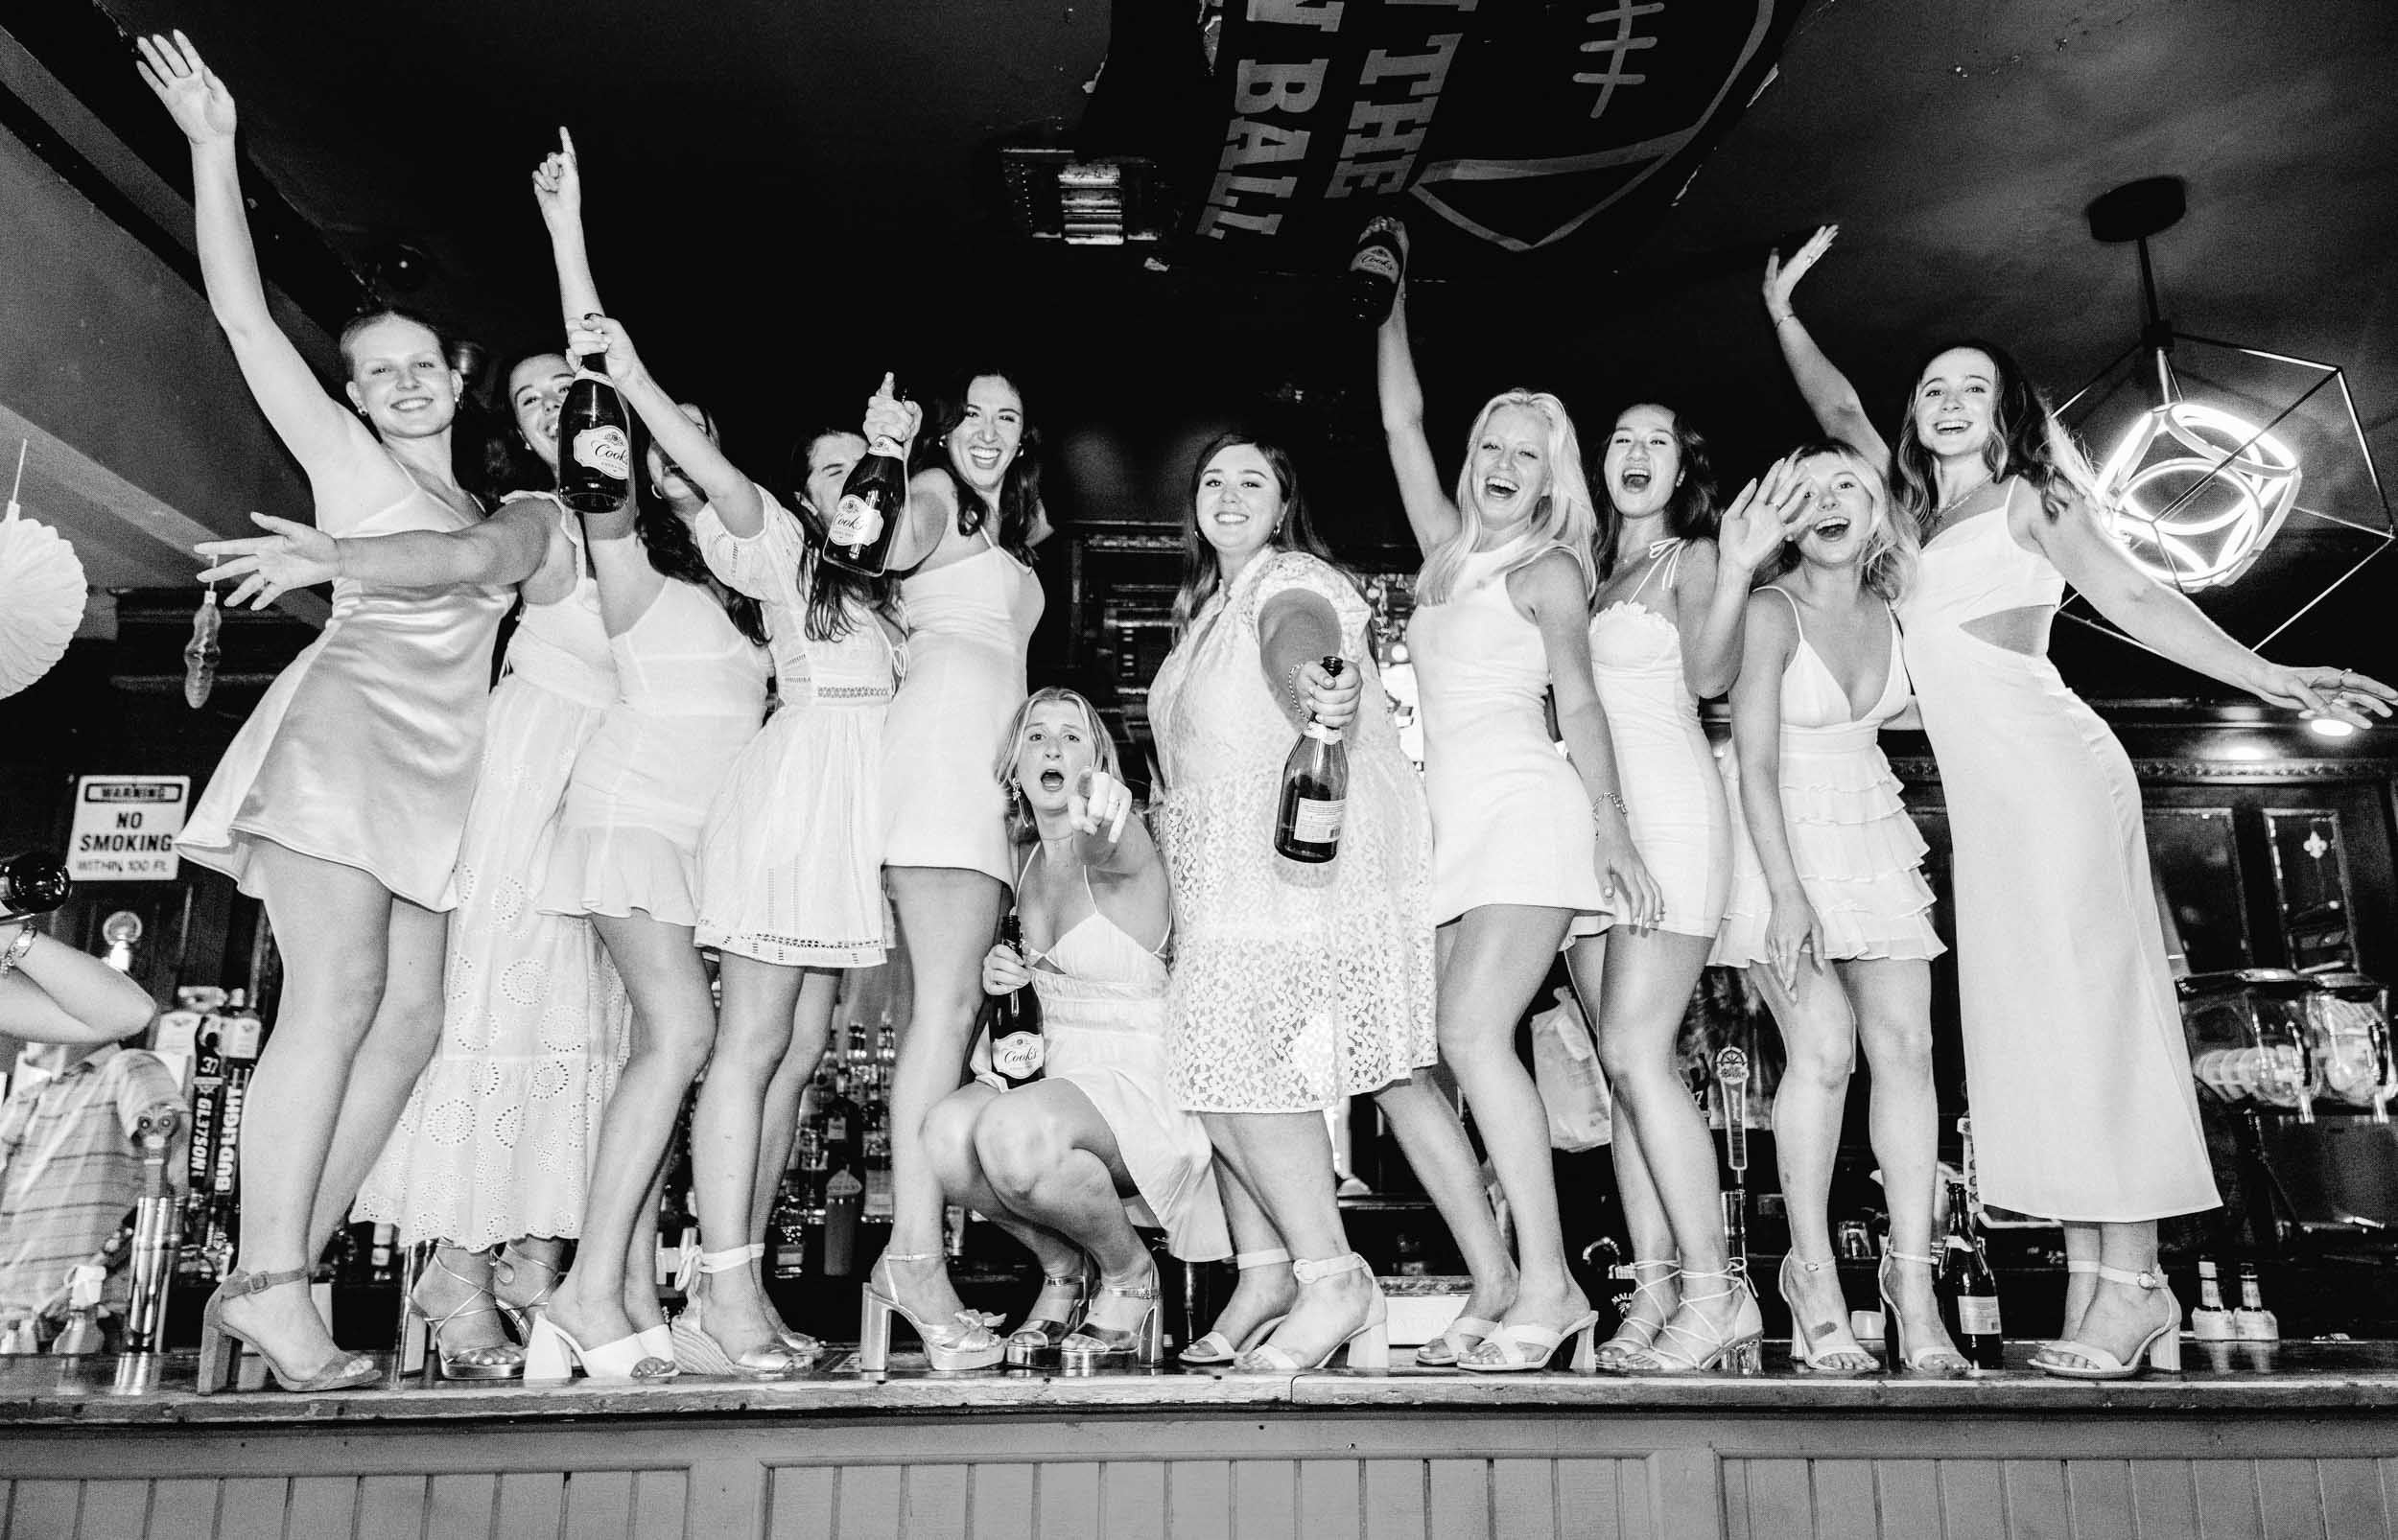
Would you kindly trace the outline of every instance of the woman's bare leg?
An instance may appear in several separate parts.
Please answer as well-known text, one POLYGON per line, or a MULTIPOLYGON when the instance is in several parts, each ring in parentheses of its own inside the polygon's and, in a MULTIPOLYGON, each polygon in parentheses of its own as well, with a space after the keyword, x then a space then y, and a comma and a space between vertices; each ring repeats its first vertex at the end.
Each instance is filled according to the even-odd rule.
MULTIPOLYGON (((828 1044, 831 1019, 837 1003, 840 973, 826 969, 806 969, 794 1012, 791 1039, 764 1092, 749 1234, 752 1243, 766 1243, 771 1253, 767 1228, 796 1137, 799 1113, 808 1085, 828 1044)), ((757 1280, 761 1305, 777 1334, 790 1330, 765 1292, 763 1257, 751 1266, 757 1280)))
POLYGON ((1472 1279, 1472 1288, 1461 1313, 1485 1319, 1499 1319, 1515 1301, 1517 1270, 1498 1228, 1472 1149, 1454 1106, 1421 1073, 1375 1091, 1375 1099, 1410 1164, 1459 1248, 1472 1279))
MULTIPOLYGON (((1320 1111, 1281 1113, 1201 1113, 1221 1162, 1230 1166, 1298 1261, 1326 1261, 1351 1250, 1338 1208, 1328 1131, 1320 1111)), ((1296 1290, 1288 1318, 1272 1335, 1271 1343, 1305 1365, 1318 1361, 1367 1318, 1375 1286, 1364 1272, 1337 1272, 1307 1289, 1296 1290)))
MULTIPOLYGON (((1842 973, 1816 965, 1810 956, 1799 961, 1795 988, 1785 989, 1770 966, 1752 966, 1747 971, 1777 1023, 1785 1045, 1786 1064, 1773 1106, 1775 1150, 1791 1235, 1791 1257, 1821 1263, 1836 1256, 1828 1221, 1829 1195, 1855 1058, 1857 1024, 1842 973)), ((1795 1292, 1794 1308, 1800 1313, 1811 1339, 1846 1326, 1847 1307, 1836 1272, 1787 1267, 1778 1281, 1795 1292)), ((1860 1366, 1844 1353, 1824 1362, 1843 1370, 1860 1366)), ((1878 1069, 1873 1084, 1878 1113, 1882 1087, 1878 1069)), ((1897 1193, 1892 1193, 1895 1243, 1897 1193)), ((1903 1271, 1893 1270, 1893 1282, 1903 1281, 1903 1271)), ((1920 1247, 1901 1247, 1918 1255, 1920 1247)))
MULTIPOLYGON (((824 970, 788 968, 726 952, 721 960, 722 1002, 714 1053, 694 1110, 692 1146, 703 1249, 713 1252, 735 1251, 750 1244, 750 1214, 761 1177, 756 1168, 766 1087, 798 1036, 797 1017, 809 972, 833 977, 824 970)), ((778 1321, 770 1316, 756 1270, 745 1267, 710 1274, 691 1292, 705 1330, 732 1359, 783 1352, 778 1321)))
MULTIPOLYGON (((1889 1207, 1892 1250, 1917 1256, 1937 1255, 1933 1225, 1938 1172, 1939 1111, 1933 1071, 1930 965, 1926 961, 1859 960, 1835 965, 1856 1013, 1857 1030, 1870 1071, 1870 1136, 1889 1207)), ((1888 1268, 1886 1280, 1918 1343, 1943 1342, 1931 1268, 1888 1268)))
MULTIPOLYGON (((438 1045, 443 1018, 443 985, 449 917, 394 896, 388 926, 386 983, 376 1014, 354 1057, 311 1215, 311 1260, 320 1256, 346 1216, 366 1176, 385 1149, 414 1086, 438 1045)), ((411 1244, 435 1237, 405 1236, 411 1244)))

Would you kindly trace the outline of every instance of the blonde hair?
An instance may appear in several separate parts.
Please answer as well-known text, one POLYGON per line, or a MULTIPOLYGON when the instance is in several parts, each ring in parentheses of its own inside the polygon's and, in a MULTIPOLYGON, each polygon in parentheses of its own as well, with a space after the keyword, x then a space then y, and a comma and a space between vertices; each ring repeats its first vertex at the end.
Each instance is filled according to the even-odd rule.
MULTIPOLYGON (((1859 565, 1862 586, 1894 606, 1914 581, 1920 551, 1920 535, 1915 519, 1900 512, 1882 476, 1858 449, 1843 439, 1829 438, 1804 444, 1791 454, 1793 465, 1828 455, 1850 462, 1869 495, 1875 522, 1859 565)), ((1798 561, 1797 541, 1788 544, 1783 571, 1790 571, 1798 561)))
POLYGON ((1487 401, 1469 431, 1467 457, 1458 475, 1454 499, 1460 517, 1459 531, 1428 555, 1417 583, 1417 603, 1439 604, 1451 596, 1463 561, 1477 548, 1483 528, 1477 497, 1473 496, 1474 454, 1496 411, 1513 406, 1540 413, 1547 430, 1543 448, 1548 484, 1524 529, 1511 545, 1513 553, 1502 572, 1521 567, 1552 546, 1564 546, 1580 565, 1587 596, 1596 592, 1598 578, 1595 561, 1596 513, 1573 424, 1562 401, 1553 394, 1515 387, 1487 401))
POLYGON ((1093 742, 1095 765, 1116 780, 1123 780, 1115 741, 1093 703, 1079 692, 1063 687, 1046 687, 1029 694, 1013 715, 999 747, 993 768, 994 781, 1009 795, 1008 829, 1011 843, 1023 843, 1035 837, 1034 824, 1029 808, 1017 786, 1015 773, 1019 747, 1033 712, 1044 704, 1068 702, 1079 709, 1093 742))

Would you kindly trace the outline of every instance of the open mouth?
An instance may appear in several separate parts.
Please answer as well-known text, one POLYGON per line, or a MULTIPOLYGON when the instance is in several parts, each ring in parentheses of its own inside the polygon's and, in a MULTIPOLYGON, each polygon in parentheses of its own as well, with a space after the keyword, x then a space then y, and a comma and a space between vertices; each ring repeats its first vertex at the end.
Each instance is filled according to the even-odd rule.
POLYGON ((1053 794, 1063 790, 1066 782, 1063 772, 1056 769, 1047 769, 1041 772, 1038 778, 1038 783, 1043 791, 1053 794))
POLYGON ((1496 476, 1486 478, 1481 486, 1486 500, 1493 502, 1505 502, 1516 496, 1521 489, 1520 484, 1508 478, 1496 476))
POLYGON ((1653 473, 1644 468, 1628 468, 1620 472, 1620 480, 1624 491, 1634 493, 1645 491, 1653 482, 1653 473))
POLYGON ((1814 525, 1812 531, 1818 538, 1829 542, 1836 542, 1848 533, 1852 525, 1852 521, 1846 517, 1834 517, 1822 521, 1814 525))
POLYGON ((1969 425, 1965 422, 1953 420, 1936 423, 1934 427, 1935 436, 1947 437, 1962 436, 1967 430, 1969 425))
POLYGON ((967 459, 977 471, 988 474, 998 469, 1003 457, 1001 450, 994 448, 977 448, 967 450, 967 459))

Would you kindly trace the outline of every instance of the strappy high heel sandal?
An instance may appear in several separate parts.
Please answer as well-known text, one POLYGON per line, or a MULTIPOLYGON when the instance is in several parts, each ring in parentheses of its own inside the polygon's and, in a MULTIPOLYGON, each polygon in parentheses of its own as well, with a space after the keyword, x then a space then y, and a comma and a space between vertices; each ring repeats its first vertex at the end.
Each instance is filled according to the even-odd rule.
POLYGON ((503 1243, 493 1262, 495 1304, 512 1320, 521 1341, 529 1341, 532 1322, 556 1291, 562 1274, 554 1265, 542 1258, 514 1250, 512 1243, 503 1243), (511 1302, 499 1295, 499 1287, 513 1284, 519 1267, 538 1268, 546 1274, 546 1279, 532 1296, 520 1303, 511 1302))
POLYGON ((2097 1264, 2094 1271, 2104 1280, 2139 1288, 2146 1293, 2162 1295, 2166 1308, 2164 1318, 2125 1358, 2118 1359, 2111 1351, 2079 1340, 2062 1342, 2033 1356, 2032 1366, 2052 1376, 2091 1380, 2129 1379, 2150 1368, 2175 1373, 2180 1371, 2179 1305, 2168 1283, 2154 1271, 2130 1272, 2097 1264), (2085 1361, 2080 1365, 2061 1362, 2066 1356, 2085 1361))
POLYGON ((762 1242, 722 1251, 695 1253, 686 1262, 678 1281, 688 1303, 670 1325, 674 1364, 692 1373, 762 1380, 787 1378, 804 1371, 809 1362, 780 1343, 732 1356, 705 1326, 705 1297, 694 1295, 693 1285, 696 1276, 743 1271, 764 1252, 762 1242))
POLYGON ((1038 1367, 1057 1365, 1059 1345, 1075 1333, 1085 1316, 1091 1288, 1091 1264, 1088 1256, 1079 1256, 1070 1273, 1055 1274, 1044 1272, 1042 1286, 1025 1319, 1005 1339, 1005 1363, 1012 1367, 1038 1367))
POLYGON ((427 1367, 435 1378, 465 1382, 481 1382, 518 1379, 524 1374, 524 1354, 516 1344, 505 1342, 453 1350, 443 1342, 443 1329, 458 1318, 486 1314, 498 1318, 505 1314, 490 1287, 457 1272, 446 1260, 445 1248, 434 1247, 431 1255, 432 1269, 420 1275, 407 1301, 408 1313, 425 1324, 429 1345, 427 1367), (467 1290, 467 1295, 452 1308, 436 1317, 417 1295, 436 1272, 467 1290), (505 1354, 498 1359, 469 1357, 478 1354, 505 1354))
POLYGON ((1938 1270, 1937 1258, 1888 1250, 1876 1270, 1877 1288, 1884 1314, 1884 1349, 1892 1371, 1954 1378, 1970 1372, 1973 1365, 1951 1344, 1940 1342, 1909 1346, 1909 1327, 1890 1289, 1888 1271, 1893 1262, 1938 1270))
MULTIPOLYGON (((1326 1367, 1334 1356, 1345 1354, 1346 1365, 1352 1369, 1388 1370, 1389 1349, 1387 1300, 1375 1286, 1364 1321, 1326 1350, 1310 1365, 1269 1341, 1244 1353, 1235 1361, 1234 1369, 1246 1373, 1294 1373, 1326 1367)), ((1365 1273, 1370 1284, 1375 1281, 1365 1258, 1352 1251, 1329 1259, 1293 1261, 1293 1275, 1301 1290, 1352 1271, 1365 1273)))
POLYGON ((1666 1300, 1654 1322, 1627 1311, 1614 1333, 1595 1350, 1594 1366, 1608 1372, 1624 1372, 1623 1365, 1635 1356, 1647 1352, 1679 1304, 1680 1263, 1672 1259, 1647 1259, 1616 1264, 1610 1269, 1610 1277, 1633 1283, 1634 1303, 1654 1291, 1674 1287, 1673 1298, 1666 1300), (1644 1277, 1641 1270, 1654 1270, 1655 1276, 1644 1277))
POLYGON ((1735 1260, 1721 1272, 1683 1270, 1682 1281, 1719 1280, 1725 1287, 1707 1292, 1683 1291, 1680 1307, 1658 1333, 1651 1348, 1625 1361, 1629 1366, 1618 1371, 1635 1374, 1682 1375, 1718 1371, 1751 1376, 1761 1371, 1762 1317, 1742 1263, 1735 1260), (1695 1307, 1728 1298, 1738 1300, 1728 1324, 1716 1325, 1695 1307), (1685 1318, 1695 1318, 1697 1325, 1684 1324, 1685 1318))
POLYGON ((871 1271, 861 1295, 860 1342, 856 1365, 863 1373, 887 1370, 893 1317, 905 1319, 918 1336, 931 1368, 942 1371, 978 1370, 996 1366, 1005 1358, 1005 1344, 989 1326, 983 1314, 962 1308, 947 1322, 926 1320, 899 1299, 886 1264, 935 1261, 936 1253, 896 1254, 885 1251, 871 1271))
POLYGON ((196 1389, 202 1395, 228 1389, 235 1381, 242 1345, 260 1353, 274 1380, 287 1391, 313 1392, 359 1387, 377 1377, 373 1358, 339 1350, 310 1374, 295 1374, 288 1370, 251 1336, 223 1320, 223 1307, 227 1301, 294 1283, 306 1285, 311 1271, 303 1268, 265 1273, 230 1272, 223 1277, 203 1307, 196 1389))
MULTIPOLYGON (((1792 1320, 1791 1350, 1795 1365, 1802 1372, 1824 1377, 1858 1377, 1878 1372, 1880 1366, 1857 1340, 1847 1323, 1846 1305, 1831 1318, 1811 1323, 1795 1295, 1790 1272, 1794 1266, 1811 1274, 1838 1269, 1835 1258, 1817 1261, 1802 1259, 1794 1252, 1786 1254, 1777 1272, 1777 1289, 1792 1320), (1854 1361, 1845 1365, 1832 1361, 1845 1358, 1854 1361)), ((1893 1352, 1892 1364, 1900 1362, 1893 1352)))
MULTIPOLYGON (((1253 1327, 1236 1345, 1223 1332, 1212 1329, 1183 1348, 1177 1355, 1179 1362, 1189 1366, 1210 1367, 1231 1365, 1242 1354, 1258 1345, 1286 1317, 1287 1313, 1275 1315, 1253 1327)), ((1234 1254, 1235 1269, 1245 1271, 1291 1262, 1287 1249, 1277 1248, 1234 1254)))
POLYGON ((1098 1295, 1143 1302, 1142 1313, 1133 1327, 1120 1329, 1098 1326, 1090 1321, 1090 1308, 1085 1308, 1081 1324, 1058 1345, 1059 1365, 1068 1373, 1088 1374, 1111 1367, 1155 1367, 1163 1357, 1163 1321, 1156 1269, 1153 1263, 1144 1271, 1144 1281, 1131 1285, 1118 1284, 1102 1277, 1097 1282, 1098 1295))

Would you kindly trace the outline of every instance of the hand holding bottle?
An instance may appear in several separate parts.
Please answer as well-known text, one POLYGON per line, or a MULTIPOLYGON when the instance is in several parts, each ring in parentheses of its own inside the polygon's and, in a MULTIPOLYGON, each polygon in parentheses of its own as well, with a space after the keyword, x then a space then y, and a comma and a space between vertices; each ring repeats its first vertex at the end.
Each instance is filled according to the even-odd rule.
POLYGON ((1031 983, 1031 971, 1015 948, 1004 942, 995 943, 986 954, 982 964, 982 987, 987 995, 1005 995, 1031 983))
POLYGON ((580 225, 582 198, 578 163, 571 134, 563 125, 558 128, 560 148, 549 153, 531 175, 538 206, 546 224, 553 228, 580 225))
POLYGON ((860 432, 871 443, 878 439, 886 439, 902 447, 911 442, 921 430, 922 410, 919 404, 897 396, 895 375, 886 372, 880 386, 867 403, 860 432))
POLYGON ((1354 666, 1343 667, 1336 675, 1327 670, 1319 659, 1297 665, 1296 677, 1304 709, 1326 726, 1341 733, 1356 718, 1362 687, 1362 671, 1354 666))
POLYGON ((605 372, 611 381, 623 385, 647 379, 646 369, 623 325, 606 316, 591 313, 583 316, 569 330, 569 353, 575 358, 602 355, 605 372))
POLYGON ((237 608, 247 597, 253 610, 266 608, 287 592, 329 582, 339 575, 339 547, 336 539, 311 525, 252 512, 251 522, 270 532, 267 536, 201 542, 193 548, 215 563, 199 574, 202 582, 240 578, 239 584, 223 600, 223 609, 237 608))
POLYGON ((169 36, 156 35, 137 39, 139 73, 193 145, 230 144, 236 136, 237 118, 234 101, 222 81, 205 65, 183 33, 177 30, 169 36))
POLYGON ((1119 838, 1134 804, 1128 786, 1100 768, 1093 766, 1082 770, 1069 798, 1068 816, 1070 824, 1082 834, 1096 834, 1104 825, 1111 844, 1119 838))

